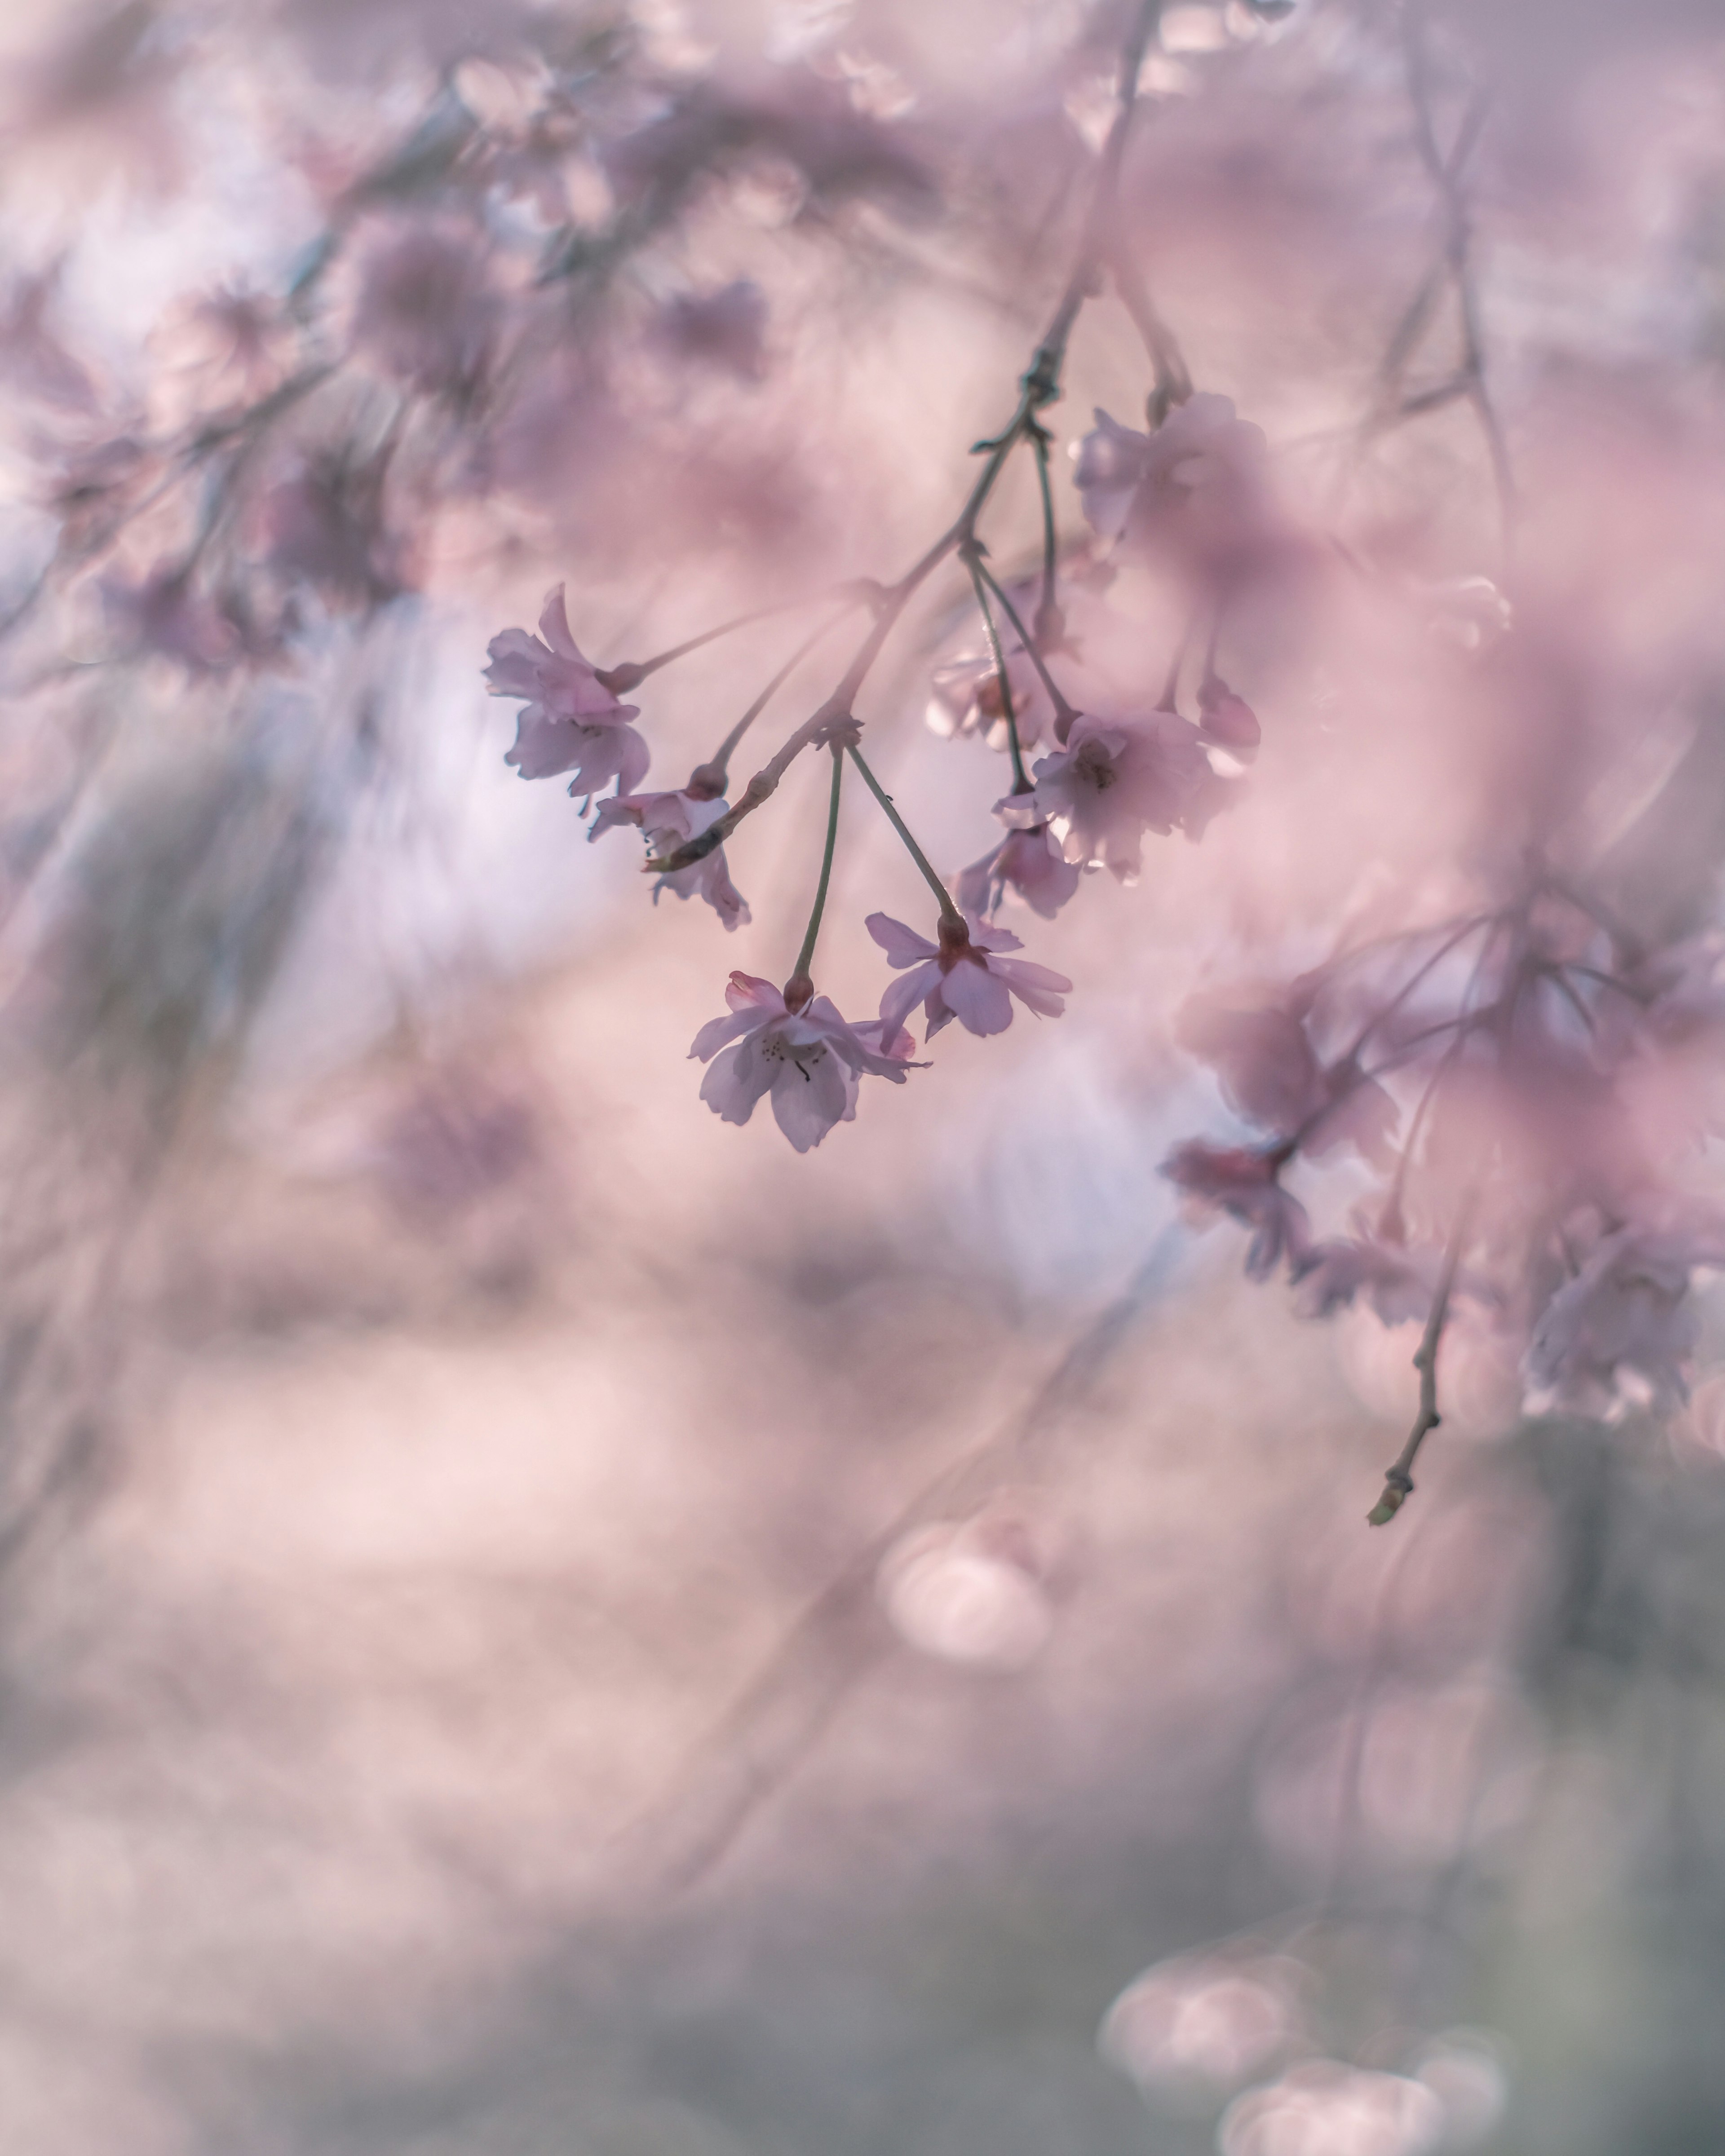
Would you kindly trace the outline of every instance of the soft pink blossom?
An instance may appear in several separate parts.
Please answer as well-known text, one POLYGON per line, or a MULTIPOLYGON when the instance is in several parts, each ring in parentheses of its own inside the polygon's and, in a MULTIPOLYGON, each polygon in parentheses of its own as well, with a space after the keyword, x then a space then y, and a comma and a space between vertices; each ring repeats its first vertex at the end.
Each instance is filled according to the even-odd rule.
POLYGON ((1237 418, 1231 398, 1201 392, 1171 410, 1161 426, 1148 434, 1123 427, 1098 408, 1096 428, 1078 446, 1076 480, 1088 521, 1105 538, 1137 537, 1153 522, 1196 503, 1202 508, 1240 506, 1257 490, 1266 443, 1260 429, 1237 418))
POLYGON ((1386 1090, 1346 1057, 1327 1069, 1320 1062, 1299 1013, 1283 1004, 1234 1008, 1214 996, 1198 996, 1189 1000, 1180 1014, 1175 1034, 1181 1045, 1216 1070, 1228 1104, 1242 1116, 1293 1142, 1308 1157, 1322 1158, 1349 1142, 1376 1165, 1388 1165, 1399 1111, 1386 1090))
POLYGON ((1289 1156, 1286 1145, 1264 1149, 1218 1147, 1192 1140, 1176 1146, 1160 1171, 1192 1199, 1218 1209, 1254 1231, 1245 1267, 1250 1278, 1266 1279, 1286 1255, 1296 1277, 1311 1249, 1309 1220, 1302 1205, 1282 1188, 1278 1177, 1289 1156))
MULTIPOLYGON (((663 856, 706 830, 726 812, 728 804, 721 798, 706 798, 680 791, 641 794, 620 793, 600 804, 588 834, 590 841, 611 828, 628 824, 641 830, 651 854, 663 856)), ((666 887, 680 898, 700 896, 716 910, 728 932, 748 922, 752 917, 747 906, 731 880, 722 845, 687 868, 660 876, 654 886, 655 902, 666 887)))
POLYGON ((769 1095, 780 1129, 800 1153, 816 1145, 838 1122, 854 1120, 861 1075, 876 1075, 902 1084, 913 1045, 902 1030, 871 1021, 862 1026, 850 1025, 827 998, 817 996, 793 1012, 778 989, 766 980, 735 970, 726 989, 731 1015, 711 1021, 696 1034, 690 1056, 711 1063, 700 1096, 726 1122, 747 1124, 762 1096, 769 1095))
MULTIPOLYGON (((929 729, 942 737, 981 735, 993 751, 1005 752, 1010 739, 997 670, 990 655, 967 653, 936 666, 931 678, 931 698, 926 715, 929 729)), ((1027 749, 1052 735, 1054 707, 1037 668, 1021 644, 1004 649, 1005 667, 1019 746, 1027 749)))
POLYGON ((133 653, 151 653, 173 660, 194 673, 218 671, 234 663, 243 654, 244 640, 236 623, 207 596, 193 588, 188 572, 181 567, 153 570, 134 587, 113 578, 103 580, 100 594, 109 619, 133 653))
POLYGON ((628 722, 639 708, 621 704, 578 649, 568 626, 562 585, 548 594, 538 624, 543 641, 516 627, 505 631, 490 641, 486 673, 490 695, 527 700, 518 720, 517 738, 505 758, 526 779, 574 773, 570 793, 590 794, 615 777, 619 794, 633 794, 644 776, 650 759, 647 744, 628 722))
POLYGON ((1104 865, 1123 881, 1134 880, 1142 865, 1142 840, 1146 829, 1165 834, 1179 824, 1209 768, 1195 728, 1175 714, 1158 710, 1142 716, 1106 719, 1083 715, 1073 726, 1065 748, 1036 762, 1033 793, 1009 797, 996 805, 998 815, 1024 829, 1040 823, 1051 828, 1066 862, 1078 867, 1104 865))
POLYGON ((1043 918, 1051 919, 1076 891, 1083 872, 1065 860, 1045 825, 1011 831, 993 851, 961 872, 955 886, 960 905, 968 913, 988 917, 995 913, 1009 888, 1043 918))
POLYGON ((1688 1397, 1685 1368, 1697 1345, 1697 1319, 1688 1294, 1695 1266, 1725 1263, 1725 1235, 1625 1228, 1604 1237, 1574 1277, 1551 1298, 1535 1327, 1523 1366, 1530 1389, 1543 1404, 1587 1414, 1609 1415, 1634 1403, 1669 1412, 1688 1397))
POLYGON ((372 247, 363 264, 362 287, 354 316, 354 336, 386 369, 427 394, 465 397, 472 394, 486 370, 501 319, 501 299, 490 285, 485 256, 466 231, 424 226, 406 228, 372 247))
POLYGON ((749 382, 759 382, 766 372, 764 336, 768 312, 766 295, 754 281, 742 278, 712 291, 677 295, 667 304, 660 322, 662 340, 681 357, 709 364, 749 382))
POLYGON ((910 969, 886 991, 880 1005, 880 1023, 889 1036, 896 1033, 916 1004, 923 1004, 928 1040, 955 1018, 977 1035, 997 1034, 1012 1024, 1014 995, 1039 1015, 1060 1016, 1072 982, 1039 965, 998 955, 1022 948, 1021 939, 968 911, 966 940, 942 933, 939 942, 931 942, 882 912, 868 916, 865 926, 895 968, 910 969))
POLYGON ((1261 726, 1250 706, 1217 675, 1210 672, 1200 682, 1198 695, 1199 710, 1199 731, 1206 744, 1218 748, 1242 764, 1255 758, 1261 742, 1261 726))

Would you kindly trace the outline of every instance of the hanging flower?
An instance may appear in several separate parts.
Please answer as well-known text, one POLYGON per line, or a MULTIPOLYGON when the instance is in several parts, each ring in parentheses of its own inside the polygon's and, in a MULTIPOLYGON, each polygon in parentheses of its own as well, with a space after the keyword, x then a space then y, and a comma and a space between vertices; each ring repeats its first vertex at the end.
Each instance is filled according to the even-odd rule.
POLYGON ((1065 860, 1045 824, 1012 831, 989 855, 963 870, 955 886, 960 906, 968 913, 987 918, 996 911, 1009 888, 1042 917, 1050 920, 1077 890, 1082 871, 1065 860))
POLYGON ((1052 829, 1066 863, 1078 867, 1106 866, 1122 881, 1134 880, 1142 866, 1142 840, 1146 829, 1165 834, 1178 825, 1209 768, 1195 728, 1175 714, 1158 710, 1142 716, 1107 719, 1083 715, 1074 723, 1065 750, 1039 760, 1033 768, 1034 793, 1006 798, 995 807, 1002 819, 1025 829, 1040 823, 1052 829))
MULTIPOLYGON (((589 842, 609 829, 627 824, 642 831, 649 854, 664 856, 706 830, 726 812, 728 805, 723 798, 706 798, 679 791, 643 794, 621 793, 600 804, 589 830, 589 842)), ((680 898, 701 896, 717 912, 727 932, 750 922, 751 911, 732 881, 722 845, 686 868, 659 876, 654 886, 655 903, 667 887, 680 898)))
POLYGON ((998 955, 1024 947, 1017 937, 967 912, 963 938, 942 924, 939 942, 932 942, 879 911, 868 916, 865 926, 895 968, 910 969, 888 989, 880 1004, 880 1022, 887 1034, 895 1034, 917 1002, 923 1003, 927 1040, 957 1017, 973 1034, 991 1035, 1005 1030, 1013 1020, 1013 996, 1040 1015, 1060 1016, 1072 982, 1039 965, 998 955))
POLYGON ((622 704, 576 646, 567 623, 562 585, 548 594, 539 623, 542 640, 517 628, 509 629, 490 641, 486 673, 490 695, 526 700, 518 719, 517 739, 505 757, 526 779, 574 773, 571 794, 591 794, 615 777, 619 793, 633 793, 644 777, 651 756, 645 742, 628 723, 639 708, 622 704))
POLYGON ((733 971, 726 992, 731 1015, 710 1021, 696 1035, 689 1055, 711 1065, 701 1085, 701 1097, 726 1122, 746 1125, 761 1098, 769 1094, 778 1127, 799 1153, 815 1147, 838 1122, 854 1120, 860 1076, 875 1074, 903 1084, 913 1044, 903 1030, 872 1021, 857 1028, 848 1024, 828 998, 816 996, 793 1009, 782 993, 764 979, 733 971))

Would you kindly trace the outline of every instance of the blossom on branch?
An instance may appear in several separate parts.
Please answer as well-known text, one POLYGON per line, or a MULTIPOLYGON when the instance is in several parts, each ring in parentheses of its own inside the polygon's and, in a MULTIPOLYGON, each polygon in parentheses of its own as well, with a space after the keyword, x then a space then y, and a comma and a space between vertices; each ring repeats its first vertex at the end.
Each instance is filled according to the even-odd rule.
POLYGON ((1710 1235, 1625 1228, 1604 1236, 1574 1277, 1551 1298, 1534 1330, 1524 1363, 1525 1375, 1538 1405, 1612 1418, 1633 1404, 1669 1413, 1688 1398, 1685 1368, 1695 1349, 1698 1322, 1688 1295, 1695 1266, 1725 1263, 1725 1235, 1716 1229, 1710 1235))
MULTIPOLYGON (((706 830, 726 813, 728 803, 722 798, 701 798, 684 791, 639 794, 622 793, 605 801, 596 812, 588 834, 589 842, 609 829, 628 824, 642 831, 649 855, 664 856, 706 830)), ((731 880, 722 845, 686 868, 659 876, 654 886, 655 902, 666 887, 680 898, 701 896, 715 909, 728 932, 750 922, 750 910, 731 880)))
MULTIPOLYGON (((930 730, 943 738, 981 735, 992 750, 1004 752, 1010 738, 998 671, 991 656, 968 653, 936 666, 931 678, 931 697, 926 716, 930 730)), ((1020 748, 1029 748, 1051 734, 1055 714, 1052 703, 1036 665, 1022 644, 1014 644, 1003 653, 1014 722, 1020 748)))
POLYGON ((1312 1045, 1301 1014, 1282 1004, 1234 1009, 1212 996, 1191 998, 1180 1014, 1175 1034, 1181 1045, 1215 1070, 1230 1106, 1246 1119, 1275 1132, 1310 1158, 1322 1158, 1348 1143, 1377 1166, 1388 1165, 1399 1112, 1383 1086, 1362 1073, 1351 1056, 1325 1068, 1312 1045))
POLYGON ((861 1075, 874 1074, 902 1085, 914 1044, 902 1030, 872 1022, 852 1027, 827 998, 817 996, 793 1010, 780 991, 764 979, 734 970, 726 991, 731 1014, 709 1022, 696 1035, 689 1055, 710 1064, 700 1096, 725 1122, 746 1125, 762 1096, 770 1095, 778 1126, 799 1153, 815 1147, 838 1122, 854 1120, 861 1075))
POLYGON ((973 1034, 983 1037, 1004 1031, 1013 1021, 1013 996, 1040 1015, 1059 1016, 1064 1010, 1064 996, 1073 986, 1069 979, 1039 965, 998 955, 1024 947, 1019 938, 968 911, 964 940, 943 927, 937 943, 922 937, 902 923, 877 911, 867 917, 865 926, 895 968, 910 969, 886 991, 880 1005, 880 1024, 888 1035, 895 1034, 917 1002, 923 1004, 927 1039, 956 1018, 973 1034))
POLYGON ((504 758, 528 779, 574 773, 571 794, 592 794, 614 777, 622 795, 635 792, 651 760, 646 742, 629 723, 639 708, 621 703, 573 643, 561 584, 547 596, 540 619, 540 639, 516 627, 504 631, 489 644, 488 694, 526 700, 519 717, 516 741, 504 758))
POLYGON ((1082 871, 1065 860, 1045 824, 1010 831, 997 848, 960 873, 955 886, 960 906, 966 912, 986 918, 997 911, 1009 888, 1042 917, 1050 920, 1077 890, 1082 871))
POLYGON ((1178 1144, 1159 1171, 1200 1205, 1213 1207, 1255 1231, 1245 1267, 1249 1278, 1266 1279, 1285 1255, 1296 1279, 1311 1253, 1310 1225, 1304 1207, 1282 1188, 1278 1177, 1289 1156, 1286 1145, 1264 1149, 1214 1147, 1194 1140, 1178 1144))
POLYGON ((1142 716, 1109 718, 1081 716, 1072 727, 1065 749, 1039 760, 1033 768, 1034 792, 1003 799, 995 808, 1004 821, 1025 829, 1040 824, 1051 828, 1066 863, 1078 867, 1106 866, 1122 881, 1134 880, 1142 866, 1142 840, 1147 829, 1165 835, 1179 824, 1209 768, 1196 728, 1173 713, 1158 710, 1142 716))

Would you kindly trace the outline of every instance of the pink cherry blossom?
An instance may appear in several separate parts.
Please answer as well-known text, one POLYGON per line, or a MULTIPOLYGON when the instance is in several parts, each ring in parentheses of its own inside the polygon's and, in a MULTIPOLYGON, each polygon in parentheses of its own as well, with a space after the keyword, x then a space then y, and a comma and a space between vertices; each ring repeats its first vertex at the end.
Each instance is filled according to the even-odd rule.
POLYGON ((1146 829, 1165 834, 1178 825, 1209 768, 1195 728, 1175 714, 1158 710, 1142 716, 1110 718, 1081 716, 1072 727, 1065 749, 1039 760, 1033 768, 1034 792, 998 803, 996 814, 1024 829, 1040 823, 1051 828, 1066 862, 1078 867, 1106 866, 1122 881, 1133 880, 1142 866, 1142 840, 1146 829))
MULTIPOLYGON (((589 831, 589 842, 606 830, 625 824, 643 832, 650 854, 663 855, 706 830, 726 812, 727 802, 680 791, 641 794, 619 793, 600 805, 589 831)), ((731 880, 722 845, 689 867, 658 877, 654 887, 655 902, 666 887, 680 898, 701 896, 715 909, 728 932, 749 922, 751 911, 731 880)))
POLYGON ((984 917, 993 915, 1009 888, 1043 918, 1050 919, 1076 891, 1082 871, 1065 860, 1045 825, 1013 830, 992 852, 960 873, 956 887, 960 905, 967 912, 984 917))
POLYGON ((619 793, 634 793, 647 770, 650 755, 644 739, 628 723, 639 708, 620 703, 575 644, 568 625, 562 585, 548 595, 539 622, 542 640, 517 628, 509 629, 490 641, 486 673, 490 695, 527 700, 519 716, 517 738, 505 758, 526 779, 574 773, 570 793, 590 795, 615 777, 619 793))
POLYGON ((1256 757, 1261 741, 1261 726, 1250 706, 1216 675, 1210 673, 1200 683, 1198 693, 1199 710, 1199 730, 1205 743, 1224 752, 1240 763, 1250 762, 1256 757))
POLYGON ((1215 498, 1226 496, 1230 507, 1256 489, 1266 444, 1260 429, 1237 418, 1231 398, 1201 392, 1172 410, 1160 427, 1149 434, 1123 427, 1099 408, 1095 414, 1097 427, 1079 444, 1076 479, 1087 520, 1105 538, 1136 537, 1153 521, 1197 501, 1204 507, 1222 506, 1215 498))
POLYGON ((153 570, 134 587, 111 578, 103 580, 101 594, 107 615, 134 654, 153 654, 175 660, 193 673, 212 673, 233 665, 244 654, 244 640, 238 625, 205 595, 193 589, 188 572, 181 567, 153 570))
POLYGON ((1399 1111, 1385 1089, 1346 1058, 1327 1069, 1321 1064, 1299 1013, 1285 1004, 1239 1008, 1213 996, 1192 998, 1180 1014, 1176 1036, 1183 1047, 1216 1070, 1228 1104, 1245 1118, 1279 1134, 1310 1158, 1322 1158, 1349 1142, 1374 1164, 1388 1166, 1399 1111))
POLYGON ((1530 1389, 1539 1404, 1588 1414, 1615 1416, 1630 1404, 1651 1404, 1660 1412, 1670 1411, 1688 1397, 1685 1368, 1695 1348, 1699 1322, 1689 1296, 1692 1270, 1698 1264, 1725 1264, 1725 1232, 1696 1233, 1625 1228, 1604 1236, 1575 1276, 1550 1299, 1534 1330, 1523 1366, 1530 1389))
MULTIPOLYGON (((991 749, 1004 752, 1010 742, 997 670, 990 655, 968 653, 937 665, 931 677, 932 693, 926 716, 930 730, 944 738, 981 735, 991 749)), ((1020 748, 1028 748, 1051 736, 1055 713, 1047 690, 1030 656, 1020 644, 1004 651, 1006 674, 1020 748)))
POLYGON ((469 397, 487 370, 501 314, 500 295, 491 288, 484 251, 464 229, 452 227, 404 228, 372 247, 363 264, 362 285, 354 317, 355 338, 386 369, 427 394, 469 397))
POLYGON ((702 1082, 700 1096, 726 1122, 746 1125, 762 1096, 770 1095, 778 1127, 799 1153, 816 1146, 838 1122, 854 1120, 860 1076, 873 1074, 903 1084, 913 1044, 903 1031, 874 1021, 852 1027, 827 998, 817 996, 793 1011, 781 992, 766 980, 734 970, 725 991, 731 1014, 701 1027, 689 1055, 712 1065, 702 1082))
POLYGON ((1192 1140, 1176 1146, 1160 1171, 1199 1204, 1215 1208, 1254 1231, 1245 1267, 1249 1278, 1266 1279, 1285 1255, 1296 1277, 1311 1249, 1308 1217, 1302 1205, 1282 1188, 1278 1178, 1290 1155, 1286 1145, 1263 1149, 1218 1147, 1192 1140))
POLYGON ((895 968, 910 969, 886 991, 880 1005, 880 1023, 888 1034, 896 1034, 915 1004, 923 1003, 927 1038, 931 1039, 955 1017, 979 1037, 1001 1033, 1012 1023, 1014 995, 1039 1015, 1060 1016, 1072 982, 1039 965, 997 955, 1023 947, 1019 938, 968 911, 964 916, 968 935, 962 942, 942 929, 939 942, 931 942, 882 912, 868 916, 865 926, 895 968))

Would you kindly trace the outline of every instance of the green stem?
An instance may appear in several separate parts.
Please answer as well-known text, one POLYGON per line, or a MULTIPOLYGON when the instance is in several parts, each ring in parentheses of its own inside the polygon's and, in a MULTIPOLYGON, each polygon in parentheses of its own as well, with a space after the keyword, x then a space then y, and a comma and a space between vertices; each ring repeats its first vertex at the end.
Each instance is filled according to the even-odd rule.
POLYGON ((1032 437, 1037 469, 1042 512, 1044 552, 1042 587, 1037 616, 1036 626, 1039 641, 1058 629, 1059 619, 1056 594, 1058 539, 1049 465, 1049 437, 1040 428, 1032 437))
POLYGON ((911 856, 922 876, 940 901, 942 924, 964 929, 963 918, 944 884, 911 834, 889 795, 886 793, 858 749, 852 746, 848 752, 870 789, 911 856))
POLYGON ((700 776, 715 781, 715 794, 724 793, 728 761, 747 732, 793 671, 826 635, 852 610, 850 604, 818 626, 798 647, 763 688, 723 740, 709 764, 700 767, 700 776))
POLYGON ((973 552, 965 556, 972 579, 995 670, 1005 720, 1008 726, 1014 794, 1034 790, 1025 773, 1004 654, 988 602, 979 561, 973 552))
POLYGON ((832 776, 825 841, 817 888, 808 925, 793 973, 793 980, 807 979, 826 901, 835 849, 844 764, 843 748, 835 742, 832 747, 832 776))
POLYGON ((1073 721, 1080 716, 1060 690, 1008 596, 998 581, 979 560, 974 561, 974 567, 998 599, 1038 673, 1052 701, 1062 739, 1073 721))

